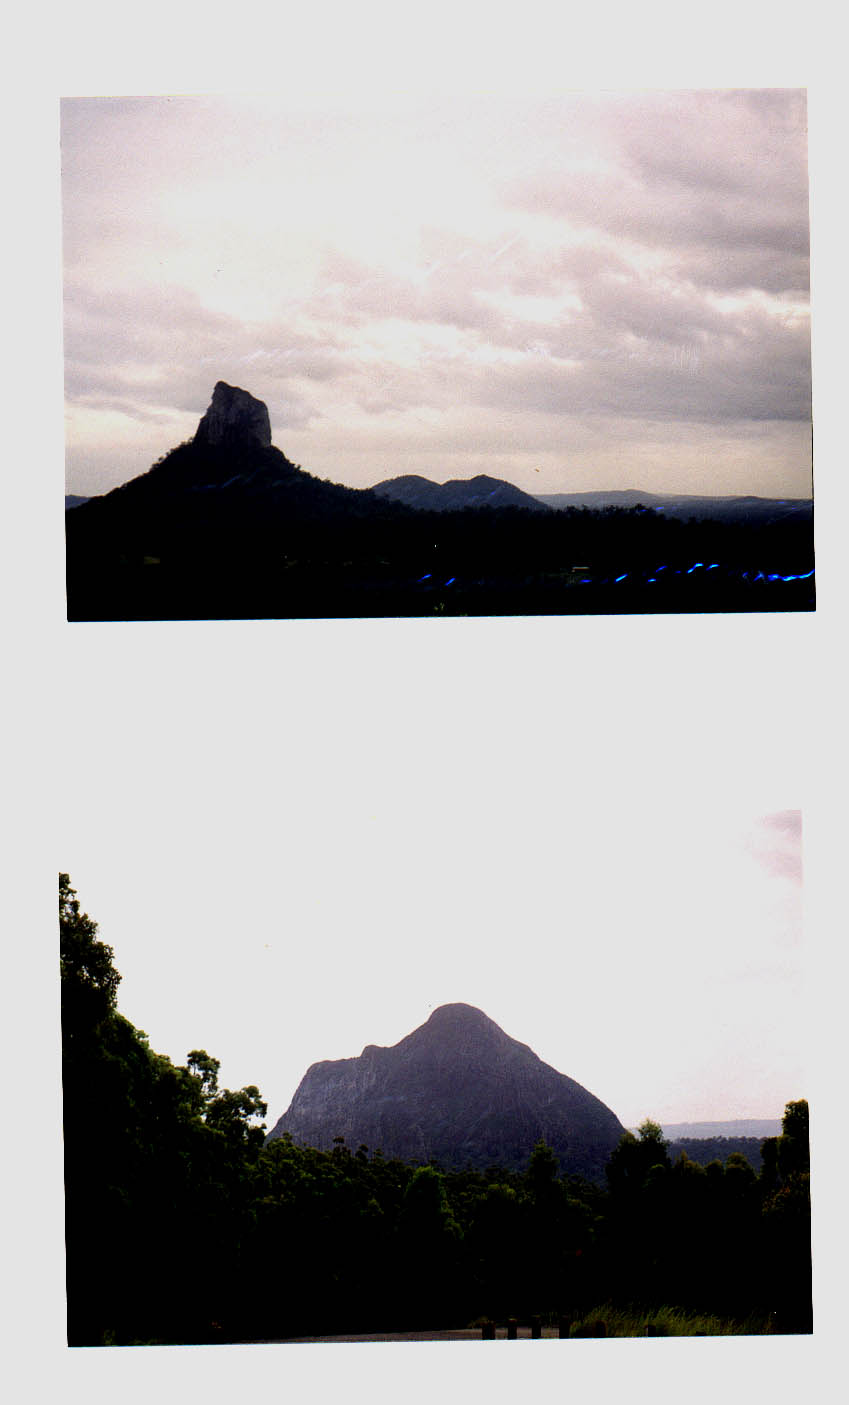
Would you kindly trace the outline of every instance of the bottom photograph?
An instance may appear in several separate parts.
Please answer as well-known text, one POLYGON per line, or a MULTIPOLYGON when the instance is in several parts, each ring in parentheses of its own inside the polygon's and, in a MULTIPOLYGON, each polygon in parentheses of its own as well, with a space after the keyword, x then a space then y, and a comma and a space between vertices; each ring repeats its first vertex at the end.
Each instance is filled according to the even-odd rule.
MULTIPOLYGON (((168 880, 174 913, 160 916, 121 875, 90 864, 91 898, 74 874, 59 874, 68 1344, 72 1346, 410 1341, 796 1334, 812 1332, 808 1110, 794 1019, 801 987, 801 813, 789 809, 717 827, 606 828, 603 843, 576 826, 568 866, 522 900, 526 864, 488 895, 489 929, 457 949, 426 888, 406 939, 391 931, 404 870, 384 879, 371 931, 344 932, 340 917, 365 891, 302 894, 300 938, 280 934, 296 898, 257 878, 237 937, 238 872, 207 875, 210 891, 192 896, 193 870, 168 880), (193 917, 204 933, 178 952, 175 933, 193 917), (256 1080, 232 1087, 226 1070, 242 1072, 256 1058, 256 1080), (124 958, 132 999, 121 999, 124 958)), ((453 891, 454 927, 461 925, 464 900, 453 891)))

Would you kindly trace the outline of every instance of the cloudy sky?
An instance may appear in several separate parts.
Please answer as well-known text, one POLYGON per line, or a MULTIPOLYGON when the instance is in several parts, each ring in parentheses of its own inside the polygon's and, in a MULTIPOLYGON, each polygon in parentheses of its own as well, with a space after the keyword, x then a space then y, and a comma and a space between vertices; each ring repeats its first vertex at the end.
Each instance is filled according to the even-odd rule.
POLYGON ((62 104, 67 491, 95 494, 144 471, 162 453, 193 434, 218 378, 243 386, 268 404, 275 444, 310 472, 359 487, 406 472, 443 480, 487 472, 540 492, 635 486, 658 491, 807 496, 811 491, 808 211, 805 94, 794 89, 566 93, 556 96, 403 97, 385 89, 334 99, 221 97, 70 98, 62 104))
MULTIPOLYGON (((321 631, 238 628, 75 631, 73 675, 98 682, 65 695, 61 862, 115 954, 122 1011, 177 1063, 198 1046, 220 1058, 225 1086, 259 1085, 276 1121, 312 1061, 358 1055, 366 1044, 392 1045, 451 1000, 469 1002, 607 1103, 628 1126, 647 1116, 669 1121, 780 1116, 787 1099, 808 1095, 802 923, 798 771, 774 708, 745 754, 725 750, 721 718, 730 694, 696 641, 679 644, 682 678, 664 686, 669 712, 648 687, 623 710, 621 676, 638 678, 643 644, 617 644, 620 684, 600 689, 565 686, 558 650, 543 657, 525 630, 514 630, 506 653, 460 631, 417 631, 418 646, 373 689, 373 663, 396 648, 382 630, 321 631), (704 728, 686 702, 691 693, 704 699, 712 721, 704 728), (111 667, 97 667, 106 646, 111 667)), ((767 697, 775 694, 768 658, 756 670, 767 697)))

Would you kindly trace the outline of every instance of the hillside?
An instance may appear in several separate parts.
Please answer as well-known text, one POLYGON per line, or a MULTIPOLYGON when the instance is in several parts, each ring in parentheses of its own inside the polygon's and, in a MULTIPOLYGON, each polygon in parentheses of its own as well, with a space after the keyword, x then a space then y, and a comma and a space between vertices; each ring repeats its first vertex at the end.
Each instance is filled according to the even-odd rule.
POLYGON ((542 1139, 552 1148, 563 1170, 600 1180, 608 1156, 625 1130, 610 1109, 576 1082, 541 1061, 531 1049, 508 1036, 481 1011, 463 1003, 436 1008, 427 1022, 390 1048, 368 1045, 358 1058, 319 1062, 308 1069, 290 1105, 268 1136, 270 1141, 288 1132, 297 1142, 328 1150, 339 1135, 352 1147, 362 1144, 389 1157, 424 1163, 434 1159, 446 1168, 501 1166, 524 1170, 536 1142, 542 1139))
POLYGON ((541 499, 526 493, 509 482, 484 475, 478 475, 466 480, 456 479, 440 484, 417 475, 408 475, 381 481, 371 490, 379 496, 418 509, 438 511, 459 511, 469 508, 487 508, 518 507, 538 512, 548 509, 541 499))

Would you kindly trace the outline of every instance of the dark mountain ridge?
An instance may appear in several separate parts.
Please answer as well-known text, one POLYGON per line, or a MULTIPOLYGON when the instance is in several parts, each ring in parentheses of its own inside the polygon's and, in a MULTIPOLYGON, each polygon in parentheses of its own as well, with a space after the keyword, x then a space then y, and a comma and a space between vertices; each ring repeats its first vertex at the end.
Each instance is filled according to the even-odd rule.
POLYGON ((319 515, 342 510, 353 513, 385 510, 370 489, 355 489, 316 478, 297 466, 272 444, 267 407, 243 390, 218 381, 214 389, 212 400, 193 438, 171 450, 144 473, 105 494, 81 503, 75 513, 73 531, 83 531, 82 524, 94 524, 108 515, 150 525, 152 519, 161 519, 164 508, 172 521, 220 518, 234 526, 243 512, 254 518, 258 506, 265 513, 275 510, 319 515))
POLYGON ((741 1119, 663 1124, 662 1129, 665 1136, 670 1139, 701 1139, 723 1137, 750 1137, 761 1138, 781 1135, 781 1118, 763 1119, 748 1118, 741 1119))
POLYGON ((390 1048, 367 1045, 358 1058, 316 1062, 306 1072, 289 1107, 270 1132, 269 1141, 288 1132, 296 1142, 328 1150, 339 1135, 351 1146, 364 1145, 389 1157, 425 1163, 432 1159, 446 1168, 483 1167, 494 1164, 524 1170, 536 1142, 542 1138, 554 1150, 563 1171, 601 1179, 607 1159, 624 1130, 614 1113, 578 1083, 544 1063, 529 1047, 514 1040, 480 1010, 460 1002, 439 1007, 424 1024, 390 1048))
POLYGON ((603 510, 607 508, 631 508, 641 505, 669 518, 685 522, 691 520, 762 524, 792 520, 811 520, 813 512, 813 499, 785 499, 765 498, 754 495, 727 495, 665 494, 649 492, 638 489, 592 490, 574 493, 540 494, 537 499, 546 506, 556 510, 580 509, 603 510))
POLYGON ((381 481, 371 489, 378 496, 402 503, 411 508, 441 511, 457 511, 469 508, 519 507, 538 512, 547 510, 547 506, 538 498, 526 493, 507 481, 481 474, 468 479, 452 479, 441 484, 417 475, 408 475, 381 481))
POLYGON ((146 619, 341 618, 380 616, 562 614, 813 609, 813 541, 810 520, 683 522, 637 505, 548 511, 512 485, 486 476, 430 487, 445 506, 414 507, 371 489, 354 489, 307 474, 272 444, 267 407, 244 390, 219 381, 193 439, 170 451, 144 474, 65 513, 67 607, 70 620, 146 619))

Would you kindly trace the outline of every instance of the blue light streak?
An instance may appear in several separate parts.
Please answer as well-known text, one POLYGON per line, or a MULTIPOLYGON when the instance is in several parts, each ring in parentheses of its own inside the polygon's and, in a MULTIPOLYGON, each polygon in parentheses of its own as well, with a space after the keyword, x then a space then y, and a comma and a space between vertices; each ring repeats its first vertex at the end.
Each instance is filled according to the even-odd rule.
MULTIPOLYGON (((736 579, 750 583, 765 582, 789 582, 813 579, 815 575, 814 568, 807 573, 789 574, 755 572, 750 570, 741 572, 724 568, 724 577, 729 580, 736 579)), ((625 572, 613 578, 583 576, 572 584, 594 584, 598 586, 621 582, 629 578, 633 573, 625 572)), ((635 574, 633 578, 636 584, 656 584, 661 572, 671 570, 675 576, 682 575, 682 569, 669 567, 666 563, 655 567, 653 576, 646 577, 635 574)), ((686 570, 687 576, 699 568, 704 568, 705 572, 723 569, 721 563, 709 563, 697 562, 686 570)))

